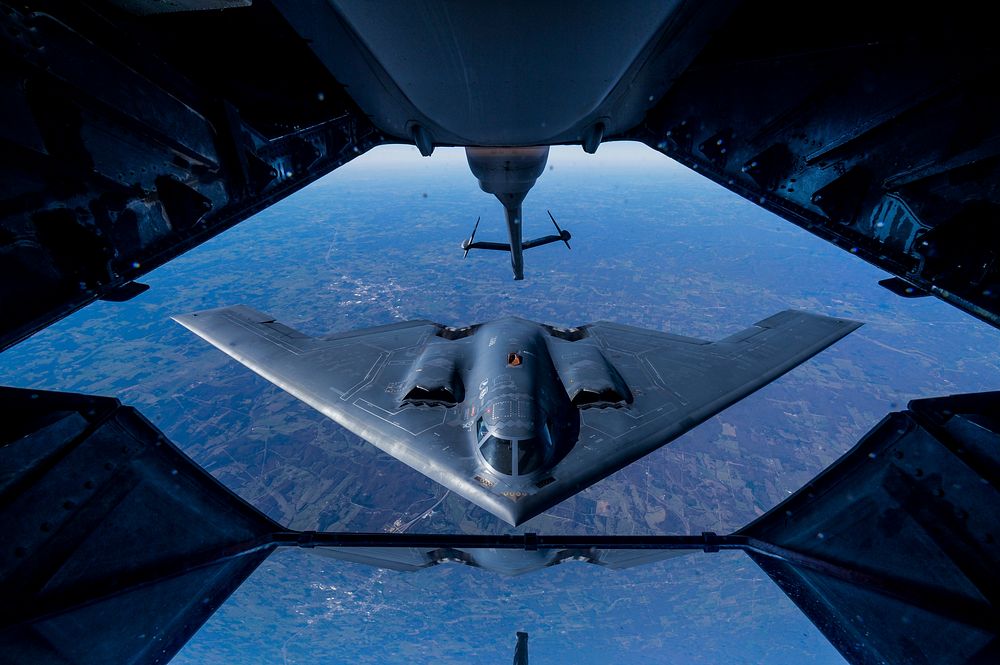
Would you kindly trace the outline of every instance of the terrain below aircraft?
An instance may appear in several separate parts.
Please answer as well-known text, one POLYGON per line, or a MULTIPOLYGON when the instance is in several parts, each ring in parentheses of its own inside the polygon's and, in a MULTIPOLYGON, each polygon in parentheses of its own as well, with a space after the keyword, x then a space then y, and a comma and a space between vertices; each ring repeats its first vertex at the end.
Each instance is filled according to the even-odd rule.
POLYGON ((510 243, 484 242, 474 242, 480 219, 476 220, 471 236, 461 244, 466 256, 471 249, 509 251, 514 280, 523 280, 523 250, 561 241, 569 248, 570 232, 560 228, 552 213, 547 212, 558 234, 522 241, 522 202, 544 170, 549 152, 549 146, 503 148, 466 147, 466 155, 471 171, 479 181, 482 191, 495 195, 504 207, 510 243))
POLYGON ((862 324, 789 309, 722 340, 713 342, 602 321, 576 328, 560 328, 511 317, 457 329, 420 319, 314 339, 277 322, 273 317, 241 305, 177 316, 175 320, 262 376, 389 454, 514 526, 523 522, 665 444, 813 356, 862 324))

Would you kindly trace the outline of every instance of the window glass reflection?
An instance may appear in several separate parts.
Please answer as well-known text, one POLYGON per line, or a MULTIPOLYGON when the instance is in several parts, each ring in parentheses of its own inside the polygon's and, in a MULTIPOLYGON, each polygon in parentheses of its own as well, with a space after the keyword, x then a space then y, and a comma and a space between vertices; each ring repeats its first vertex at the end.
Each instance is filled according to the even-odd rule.
POLYGON ((497 471, 506 475, 512 475, 513 471, 512 456, 512 445, 510 440, 490 436, 481 447, 480 451, 488 464, 497 471))
POLYGON ((540 468, 544 459, 544 442, 538 437, 518 441, 518 475, 524 475, 532 473, 540 468))

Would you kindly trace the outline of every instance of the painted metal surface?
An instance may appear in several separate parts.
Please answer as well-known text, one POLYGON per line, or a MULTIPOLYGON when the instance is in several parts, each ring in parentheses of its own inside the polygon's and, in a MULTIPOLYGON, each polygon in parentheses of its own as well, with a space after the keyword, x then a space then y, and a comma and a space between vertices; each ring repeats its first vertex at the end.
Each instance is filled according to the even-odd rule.
POLYGON ((997 638, 996 546, 1000 392, 912 401, 907 411, 890 414, 849 453, 793 496, 735 534, 636 536, 605 535, 353 533, 285 531, 198 467, 136 412, 110 398, 0 387, 3 423, 0 433, 0 527, 6 546, 0 549, 0 583, 6 594, 0 617, 0 663, 79 664, 126 662, 142 665, 166 662, 275 547, 296 547, 375 566, 411 571, 446 563, 476 566, 509 576, 578 561, 619 569, 689 552, 744 551, 766 571, 851 663, 995 662, 997 638))
POLYGON ((373 8, 355 2, 215 1, 61 3, 35 0, 0 5, 0 50, 7 64, 0 81, 3 103, 0 204, 0 349, 15 343, 98 298, 125 297, 143 274, 290 194, 376 145, 389 142, 412 143, 429 155, 436 145, 515 147, 574 144, 593 152, 606 140, 640 140, 740 195, 926 292, 996 326, 1000 324, 1000 242, 994 222, 1000 202, 1000 107, 994 86, 1000 60, 987 7, 963 3, 943 12, 931 4, 849 2, 817 21, 794 2, 637 3, 612 13, 594 7, 567 12, 556 5, 423 2, 373 8))
POLYGON ((413 321, 314 339, 274 321, 273 317, 240 305, 177 316, 175 320, 240 362, 387 453, 515 526, 670 441, 801 363, 859 327, 860 323, 790 310, 775 315, 725 339, 713 342, 604 322, 564 331, 517 318, 500 319, 458 331, 427 321, 413 321))

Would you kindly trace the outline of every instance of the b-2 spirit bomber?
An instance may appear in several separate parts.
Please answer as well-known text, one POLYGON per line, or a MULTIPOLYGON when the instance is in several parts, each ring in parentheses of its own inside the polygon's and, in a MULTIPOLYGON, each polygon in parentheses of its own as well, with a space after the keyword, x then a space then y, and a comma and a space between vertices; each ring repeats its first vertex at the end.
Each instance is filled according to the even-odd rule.
POLYGON ((564 329, 516 318, 505 318, 458 329, 420 319, 314 339, 277 322, 273 317, 241 305, 176 316, 176 320, 241 363, 392 456, 514 526, 521 523, 662 446, 801 363, 856 329, 861 323, 789 310, 777 314, 716 343, 606 322, 564 329))

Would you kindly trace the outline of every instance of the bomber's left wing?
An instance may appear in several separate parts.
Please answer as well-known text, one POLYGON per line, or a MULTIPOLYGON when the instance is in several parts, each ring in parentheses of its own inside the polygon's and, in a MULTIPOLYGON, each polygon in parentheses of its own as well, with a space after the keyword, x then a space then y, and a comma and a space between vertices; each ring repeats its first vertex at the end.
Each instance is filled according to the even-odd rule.
MULTIPOLYGON (((446 328, 429 321, 410 321, 319 338, 310 337, 277 322, 274 317, 240 305, 176 316, 174 319, 239 362, 405 464, 499 516, 510 515, 506 499, 487 491, 474 480, 477 464, 467 451, 465 424, 460 408, 429 408, 406 402, 408 376, 411 380, 415 363, 445 349, 459 361, 467 346, 467 339, 446 339, 436 336, 446 328)), ((450 388, 452 392, 414 389, 417 399, 462 401, 460 383, 450 388)), ((424 375, 443 366, 439 358, 429 358, 424 375)))

